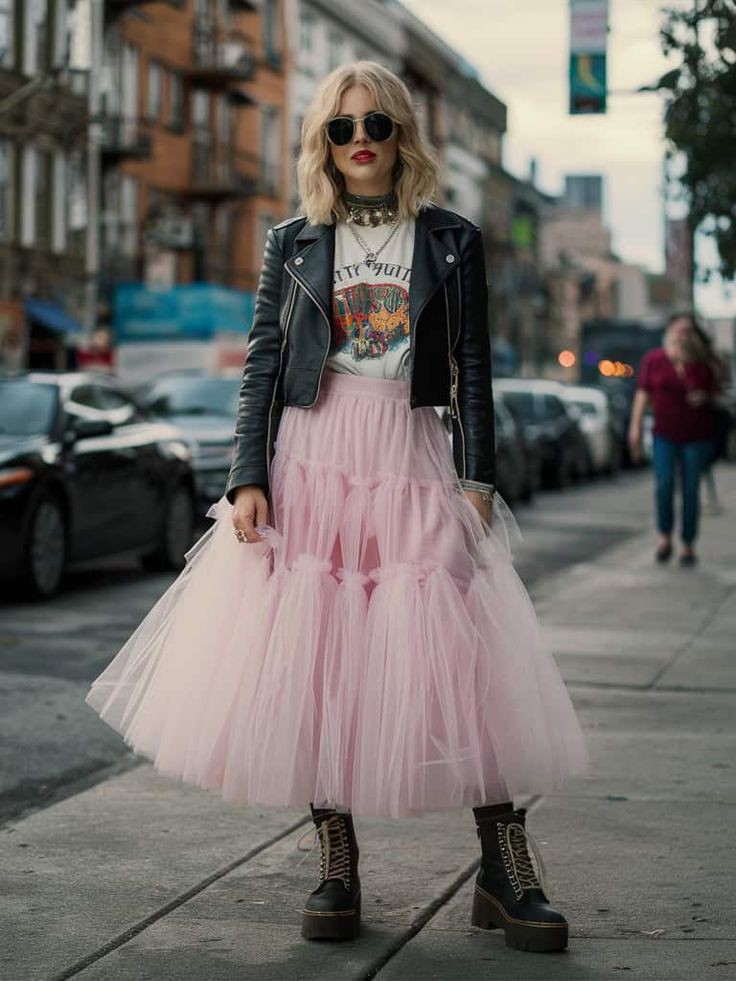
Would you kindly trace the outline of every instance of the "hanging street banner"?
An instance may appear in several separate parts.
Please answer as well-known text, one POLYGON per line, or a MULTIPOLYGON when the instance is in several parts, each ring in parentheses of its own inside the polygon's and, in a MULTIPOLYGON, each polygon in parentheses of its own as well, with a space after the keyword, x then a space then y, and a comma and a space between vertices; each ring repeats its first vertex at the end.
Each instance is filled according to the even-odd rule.
POLYGON ((569 114, 601 114, 606 112, 607 70, 608 0, 570 0, 570 51, 569 74, 569 114))

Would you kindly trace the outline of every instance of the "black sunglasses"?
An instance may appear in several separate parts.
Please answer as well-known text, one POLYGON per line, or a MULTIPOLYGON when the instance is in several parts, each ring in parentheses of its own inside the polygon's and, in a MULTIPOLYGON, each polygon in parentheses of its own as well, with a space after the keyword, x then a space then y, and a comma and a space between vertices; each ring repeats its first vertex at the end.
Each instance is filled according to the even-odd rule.
POLYGON ((372 111, 363 117, 355 118, 348 116, 337 116, 330 119, 326 124, 326 132, 328 140, 333 144, 339 146, 346 146, 354 137, 356 123, 362 121, 367 136, 374 142, 384 142, 391 138, 395 129, 394 120, 386 114, 380 111, 372 111))

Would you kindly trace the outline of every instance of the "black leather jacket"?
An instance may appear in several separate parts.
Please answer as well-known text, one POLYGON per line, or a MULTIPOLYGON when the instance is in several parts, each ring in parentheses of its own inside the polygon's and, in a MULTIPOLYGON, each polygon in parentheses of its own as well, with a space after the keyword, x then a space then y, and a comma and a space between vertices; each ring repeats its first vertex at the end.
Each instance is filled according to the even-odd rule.
MULTIPOLYGON (((411 361, 410 406, 450 406, 452 421, 454 463, 463 486, 483 488, 495 482, 495 445, 487 291, 483 246, 479 227, 453 212, 430 204, 417 214, 409 298, 411 361)), ((244 484, 259 484, 268 495, 271 463, 281 413, 285 405, 310 408, 318 398, 321 376, 330 347, 335 224, 311 226, 303 216, 279 223, 267 235, 240 393, 233 460, 226 487, 226 498, 234 504, 234 489, 244 484)))

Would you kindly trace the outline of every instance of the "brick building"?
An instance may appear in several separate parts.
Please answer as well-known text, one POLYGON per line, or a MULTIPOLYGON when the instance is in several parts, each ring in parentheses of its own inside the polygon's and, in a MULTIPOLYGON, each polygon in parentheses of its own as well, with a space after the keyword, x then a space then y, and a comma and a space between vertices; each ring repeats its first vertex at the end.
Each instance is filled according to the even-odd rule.
POLYGON ((248 290, 255 289, 266 227, 286 215, 285 92, 285 44, 282 0, 249 3, 244 0, 181 0, 177 3, 133 4, 108 2, 105 22, 102 94, 103 112, 103 291, 122 279, 147 279, 163 286, 200 280, 248 290))

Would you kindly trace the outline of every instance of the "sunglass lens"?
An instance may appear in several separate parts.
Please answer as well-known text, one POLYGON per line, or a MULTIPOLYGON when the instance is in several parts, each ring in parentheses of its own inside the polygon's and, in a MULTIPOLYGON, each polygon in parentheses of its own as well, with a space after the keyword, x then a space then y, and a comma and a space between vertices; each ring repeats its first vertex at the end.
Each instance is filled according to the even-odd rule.
POLYGON ((392 136, 394 125, 392 119, 384 113, 380 112, 373 112, 365 116, 364 123, 366 133, 370 139, 376 142, 382 142, 387 140, 392 136))
POLYGON ((334 144, 340 146, 344 146, 353 138, 354 126, 353 120, 347 117, 337 117, 328 121, 327 126, 327 134, 330 141, 334 144))

